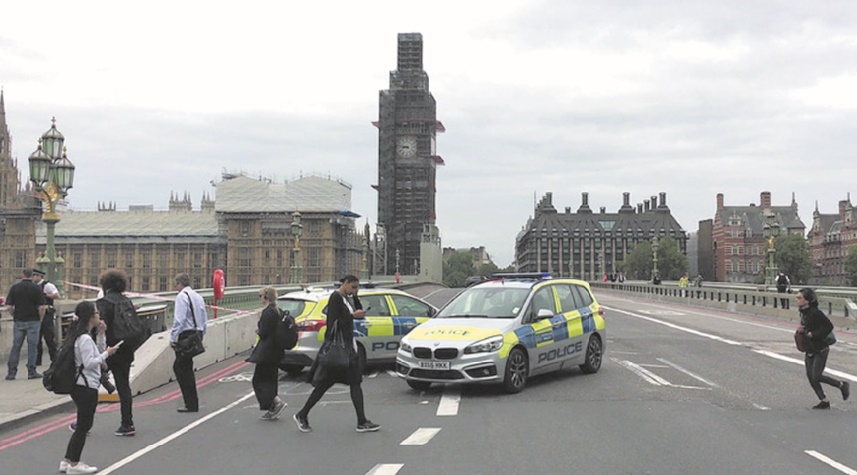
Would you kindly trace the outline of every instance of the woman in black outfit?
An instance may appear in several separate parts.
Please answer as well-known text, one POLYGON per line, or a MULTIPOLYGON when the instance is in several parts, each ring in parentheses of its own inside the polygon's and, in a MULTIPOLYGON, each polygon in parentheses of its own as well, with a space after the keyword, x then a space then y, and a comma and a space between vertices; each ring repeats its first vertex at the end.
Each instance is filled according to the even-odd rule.
POLYGON ((287 404, 278 397, 278 374, 279 364, 283 357, 283 349, 278 346, 276 339, 276 334, 281 315, 276 303, 277 299, 277 291, 272 287, 266 287, 259 292, 265 306, 258 321, 256 332, 259 338, 257 345, 247 361, 256 364, 252 382, 253 388, 261 410, 266 411, 260 418, 264 420, 276 420, 287 404))
POLYGON ((796 296, 796 304, 798 305, 801 318, 801 326, 806 337, 806 348, 805 361, 806 373, 811 386, 820 400, 812 409, 830 409, 830 403, 823 390, 820 383, 824 383, 839 388, 844 401, 849 398, 850 386, 847 381, 840 381, 823 374, 829 353, 829 344, 826 340, 833 330, 833 324, 829 319, 818 307, 818 299, 815 292, 809 288, 802 288, 796 296))
POLYGON ((313 406, 321 399, 325 392, 337 382, 349 385, 351 398, 357 414, 357 432, 373 432, 379 430, 381 426, 368 420, 365 415, 362 388, 362 369, 353 336, 353 319, 363 319, 366 314, 357 296, 359 285, 359 279, 352 275, 347 275, 341 281, 341 286, 329 296, 327 312, 327 330, 325 336, 325 345, 334 340, 334 332, 338 333, 350 350, 350 363, 347 369, 340 372, 332 371, 323 365, 318 365, 313 381, 315 387, 302 409, 293 416, 300 432, 308 432, 312 430, 308 421, 308 415, 313 406), (337 328, 333 331, 335 323, 337 328))

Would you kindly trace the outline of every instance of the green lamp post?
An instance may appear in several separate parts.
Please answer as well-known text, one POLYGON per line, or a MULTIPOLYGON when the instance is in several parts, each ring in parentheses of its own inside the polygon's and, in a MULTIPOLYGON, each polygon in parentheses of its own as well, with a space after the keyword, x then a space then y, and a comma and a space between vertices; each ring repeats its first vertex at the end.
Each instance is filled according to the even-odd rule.
POLYGON ((775 259, 776 252, 775 241, 780 233, 780 226, 776 221, 776 217, 774 213, 769 213, 766 217, 766 222, 763 228, 763 236, 768 240, 767 257, 767 263, 765 273, 765 285, 770 286, 774 285, 778 270, 775 259))
POLYGON ((657 235, 652 238, 652 257, 653 261, 652 274, 652 284, 660 284, 660 279, 658 267, 658 262, 659 240, 657 235))
POLYGON ((292 221, 290 225, 291 232, 294 238, 294 246, 292 252, 292 262, 290 276, 290 283, 295 284, 300 284, 302 281, 302 267, 300 263, 300 237, 302 233, 301 214, 296 211, 292 215, 292 221))
POLYGON ((46 279, 54 283, 60 294, 63 294, 63 271, 64 259, 57 255, 55 247, 55 226, 61 220, 57 208, 59 201, 66 197, 68 191, 73 185, 75 167, 67 157, 67 153, 64 145, 64 137, 56 128, 56 120, 52 117, 52 126, 39 140, 38 148, 28 157, 30 178, 38 197, 45 203, 45 207, 42 218, 46 225, 46 250, 45 254, 37 258, 36 263, 40 268, 46 268, 46 279))

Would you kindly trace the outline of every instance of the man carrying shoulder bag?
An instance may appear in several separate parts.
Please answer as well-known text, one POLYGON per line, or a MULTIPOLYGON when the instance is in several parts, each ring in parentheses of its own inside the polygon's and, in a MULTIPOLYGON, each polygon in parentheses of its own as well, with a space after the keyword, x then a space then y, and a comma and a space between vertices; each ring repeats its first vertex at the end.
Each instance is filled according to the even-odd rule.
POLYGON ((193 366, 193 357, 205 351, 202 342, 207 326, 207 315, 203 298, 190 287, 190 279, 187 273, 181 273, 175 276, 175 286, 177 293, 174 308, 174 321, 170 336, 171 345, 177 355, 173 367, 175 375, 183 396, 184 406, 178 408, 178 413, 199 412, 199 403, 193 366))

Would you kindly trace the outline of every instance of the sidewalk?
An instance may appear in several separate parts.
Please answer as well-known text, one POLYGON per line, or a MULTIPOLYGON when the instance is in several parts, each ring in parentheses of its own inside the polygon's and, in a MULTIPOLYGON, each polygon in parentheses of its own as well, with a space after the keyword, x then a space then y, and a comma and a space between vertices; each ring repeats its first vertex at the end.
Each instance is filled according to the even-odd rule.
MULTIPOLYGON (((39 417, 47 414, 69 410, 73 410, 73 403, 69 395, 57 395, 48 391, 43 387, 41 378, 31 380, 27 380, 26 367, 21 375, 20 369, 17 379, 10 381, 0 378, 0 431, 11 429, 23 425, 32 418, 39 417)), ((44 365, 37 368, 40 372, 46 370, 48 367, 44 365)), ((2 375, 5 377, 5 367, 2 375)))

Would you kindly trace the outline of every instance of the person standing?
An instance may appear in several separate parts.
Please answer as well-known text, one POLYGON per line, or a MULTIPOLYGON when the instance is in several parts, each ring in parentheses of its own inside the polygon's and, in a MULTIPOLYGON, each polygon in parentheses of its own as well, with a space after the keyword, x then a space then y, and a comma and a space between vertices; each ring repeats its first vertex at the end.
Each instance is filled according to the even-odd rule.
MULTIPOLYGON (((120 427, 113 433, 117 436, 133 436, 136 432, 133 420, 132 407, 132 392, 130 384, 130 369, 133 362, 135 349, 129 345, 120 347, 118 351, 106 360, 108 369, 113 375, 120 402, 121 421, 120 427)), ((113 346, 120 342, 115 333, 116 310, 119 303, 130 300, 124 294, 127 287, 127 275, 123 269, 106 269, 101 275, 99 279, 104 295, 96 303, 99 312, 106 325, 105 337, 107 346, 113 346)))
MULTIPOLYGON (((201 331, 204 336, 207 326, 207 315, 203 298, 191 288, 189 274, 181 273, 175 276, 175 287, 177 291, 174 308, 174 321, 170 337, 171 345, 175 351, 178 342, 187 338, 195 332, 201 331)), ((199 412, 199 402, 193 366, 193 358, 180 353, 176 350, 176 357, 173 367, 174 372, 182 393, 184 405, 178 409, 178 413, 199 412)))
MULTIPOLYGON (((789 277, 782 272, 779 272, 775 280, 776 287, 778 293, 791 293, 790 282, 789 277)), ((789 309, 789 298, 780 298, 780 307, 784 309, 789 309)))
POLYGON ((806 338, 805 368, 809 382, 820 401, 813 409, 830 409, 830 403, 821 386, 824 383, 839 388, 844 401, 848 399, 850 394, 850 384, 846 381, 840 381, 823 374, 829 353, 830 336, 833 330, 833 324, 829 319, 818 307, 818 299, 816 293, 810 288, 802 288, 795 297, 799 310, 802 328, 806 338))
POLYGON ((37 379, 43 376, 36 371, 36 359, 41 321, 45 311, 43 294, 41 288, 32 281, 32 269, 23 269, 21 280, 12 285, 5 300, 8 310, 13 316, 13 344, 7 362, 8 371, 5 380, 12 380, 16 379, 21 349, 26 338, 28 350, 27 366, 28 372, 28 379, 37 379))
POLYGON ((365 415, 363 394, 361 386, 363 369, 357 351, 356 343, 353 338, 354 319, 364 319, 366 314, 362 307, 358 297, 359 279, 353 275, 347 275, 341 281, 341 286, 330 294, 327 313, 327 330, 325 334, 325 345, 334 342, 334 336, 341 339, 350 351, 349 366, 340 372, 330 370, 323 364, 318 365, 313 382, 315 387, 302 409, 293 416, 298 428, 302 432, 312 431, 308 421, 309 412, 331 386, 337 382, 350 386, 350 393, 357 417, 357 432, 377 432, 381 426, 368 420, 365 415))
POLYGON ((246 361, 256 364, 252 381, 254 392, 259 403, 260 410, 267 411, 261 416, 261 420, 276 420, 287 404, 278 395, 278 386, 279 366, 285 351, 279 346, 276 336, 278 325, 282 317, 282 313, 277 306, 277 291, 272 287, 265 287, 259 293, 265 306, 258 321, 257 328, 258 341, 251 355, 246 361))
POLYGON ((118 348, 113 345, 100 354, 91 335, 92 331, 99 326, 100 320, 95 304, 89 301, 82 301, 76 306, 75 313, 77 320, 63 345, 74 345, 75 366, 79 371, 71 396, 77 410, 77 417, 74 431, 67 445, 65 456, 59 464, 59 472, 70 474, 82 474, 95 473, 98 469, 80 460, 88 431, 92 428, 98 400, 98 389, 100 382, 101 366, 109 356, 115 354, 118 348))
POLYGON ((689 277, 687 273, 684 273, 681 277, 678 282, 678 286, 680 289, 680 293, 682 297, 686 297, 687 295, 687 290, 689 283, 689 277))
POLYGON ((45 311, 44 316, 41 321, 39 341, 37 349, 36 365, 41 366, 43 359, 43 340, 47 347, 51 364, 55 360, 57 352, 57 344, 55 320, 55 312, 54 301, 61 298, 57 288, 54 284, 44 279, 45 273, 38 269, 33 269, 33 282, 40 287, 43 293, 45 301, 45 311))

